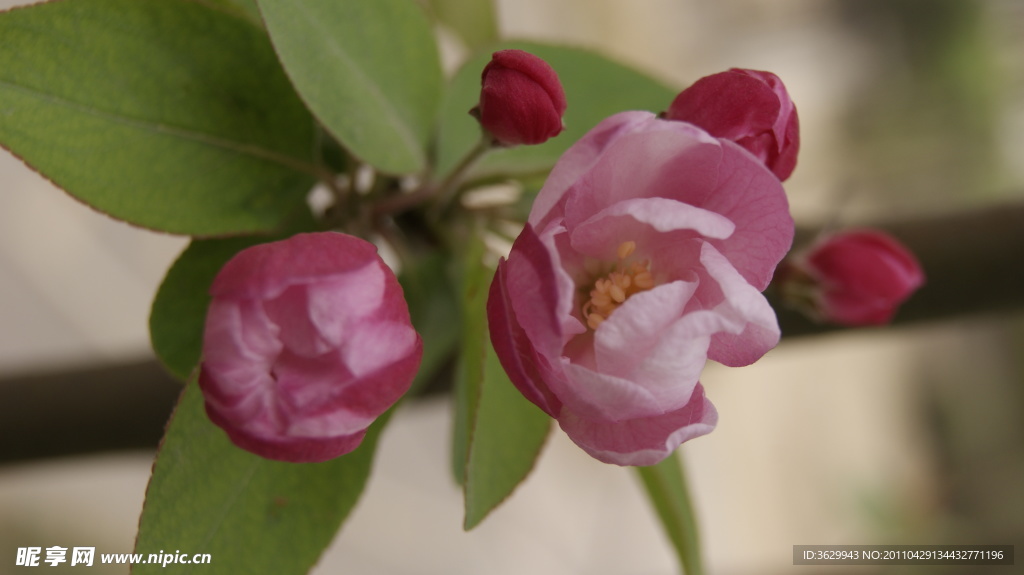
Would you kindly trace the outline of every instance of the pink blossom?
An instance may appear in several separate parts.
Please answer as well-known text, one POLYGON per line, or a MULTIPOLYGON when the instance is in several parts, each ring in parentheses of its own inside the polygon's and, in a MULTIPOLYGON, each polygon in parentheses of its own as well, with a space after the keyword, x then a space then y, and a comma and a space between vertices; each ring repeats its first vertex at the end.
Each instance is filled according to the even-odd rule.
POLYGON ((489 293, 488 314, 492 342, 513 383, 530 400, 555 419, 574 442, 600 461, 624 465, 651 465, 668 456, 681 442, 711 432, 718 419, 698 379, 708 358, 729 366, 750 365, 779 342, 779 330, 774 312, 760 292, 768 285, 776 265, 790 247, 794 228, 781 182, 755 158, 731 141, 717 139, 691 124, 661 120, 646 112, 622 112, 603 121, 568 150, 558 162, 536 200, 526 226, 497 272, 489 293))
POLYGON ((488 132, 501 144, 507 146, 540 144, 563 131, 563 115, 567 106, 563 89, 556 72, 542 59, 525 51, 510 49, 495 52, 482 73, 482 86, 479 104, 471 112, 488 132))
POLYGON ((901 304, 924 283, 925 278, 919 263, 911 252, 894 238, 880 231, 864 229, 848 231, 830 236, 817 243, 805 254, 796 258, 793 265, 800 273, 787 272, 782 278, 783 290, 792 300, 795 282, 798 294, 809 298, 813 314, 825 321, 851 326, 884 324, 890 321, 901 304))
POLYGON ((206 318, 200 380, 209 419, 225 430, 235 445, 266 458, 294 462, 321 462, 352 451, 360 444, 368 426, 407 390, 419 366, 422 350, 421 340, 411 325, 409 313, 398 281, 369 242, 345 234, 326 232, 297 235, 283 241, 256 245, 237 254, 222 268, 211 287, 212 300, 206 318))
POLYGON ((797 112, 784 85, 777 76, 769 72, 734 68, 730 70, 701 78, 675 98, 665 116, 669 119, 690 122, 702 128, 715 137, 732 140, 755 155, 784 182, 795 168, 799 146, 799 132, 797 112))

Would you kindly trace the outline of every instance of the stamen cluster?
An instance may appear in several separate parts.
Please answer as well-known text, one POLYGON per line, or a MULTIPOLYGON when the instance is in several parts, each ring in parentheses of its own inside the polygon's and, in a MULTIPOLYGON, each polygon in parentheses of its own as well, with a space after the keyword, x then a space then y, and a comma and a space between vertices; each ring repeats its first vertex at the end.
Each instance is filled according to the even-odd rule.
POLYGON ((627 266, 625 260, 636 250, 636 243, 631 240, 621 243, 617 250, 618 262, 615 270, 596 280, 593 288, 589 293, 590 299, 584 303, 581 311, 589 327, 594 330, 631 296, 654 287, 654 278, 649 269, 650 262, 646 260, 633 262, 627 266))

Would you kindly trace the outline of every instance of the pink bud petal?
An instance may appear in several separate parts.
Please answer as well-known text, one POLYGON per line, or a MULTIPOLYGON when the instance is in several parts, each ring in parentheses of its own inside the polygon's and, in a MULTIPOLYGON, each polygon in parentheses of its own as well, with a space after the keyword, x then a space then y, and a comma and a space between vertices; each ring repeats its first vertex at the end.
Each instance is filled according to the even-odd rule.
POLYGON ((369 242, 347 235, 331 232, 298 235, 286 240, 254 246, 237 254, 222 268, 211 288, 212 299, 205 325, 200 383, 209 417, 240 447, 266 458, 296 462, 326 461, 357 448, 368 426, 406 392, 419 365, 423 345, 412 327, 400 285, 369 242))

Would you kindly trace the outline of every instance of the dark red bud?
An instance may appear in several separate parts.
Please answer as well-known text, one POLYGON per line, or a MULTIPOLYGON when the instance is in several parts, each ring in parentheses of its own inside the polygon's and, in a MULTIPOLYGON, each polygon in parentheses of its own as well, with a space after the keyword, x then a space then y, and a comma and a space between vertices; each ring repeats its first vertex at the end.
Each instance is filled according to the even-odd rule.
POLYGON ((525 51, 509 49, 495 52, 482 73, 482 86, 479 104, 471 112, 498 143, 506 146, 539 144, 559 134, 563 129, 562 117, 566 108, 565 94, 556 72, 542 59, 525 51))
POLYGON ((797 113, 785 87, 777 76, 769 72, 733 68, 728 71, 701 78, 678 95, 665 114, 666 119, 684 121, 697 125, 715 137, 734 141, 755 155, 782 181, 790 176, 795 167, 799 148, 799 129, 797 113))
POLYGON ((850 326, 885 324, 890 321, 901 304, 925 283, 925 276, 914 254, 894 238, 878 230, 865 229, 848 231, 822 239, 793 262, 799 272, 789 280, 782 278, 783 292, 803 294, 814 315, 823 320, 850 326), (799 282, 799 290, 787 289, 792 282, 799 282))

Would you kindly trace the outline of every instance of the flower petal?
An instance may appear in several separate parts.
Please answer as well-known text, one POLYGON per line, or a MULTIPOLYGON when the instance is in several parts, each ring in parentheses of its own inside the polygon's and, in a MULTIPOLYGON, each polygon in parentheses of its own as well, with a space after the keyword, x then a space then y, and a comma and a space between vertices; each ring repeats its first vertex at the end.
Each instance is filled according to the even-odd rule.
MULTIPOLYGON (((508 261, 502 260, 499 264, 488 295, 487 312, 490 338, 501 363, 513 383, 526 398, 550 415, 556 418, 561 409, 561 403, 548 389, 546 381, 555 377, 541 371, 548 364, 537 351, 535 342, 528 336, 512 306, 512 297, 508 290, 507 278, 510 266, 508 261)), ((523 250, 522 256, 513 247, 513 252, 518 257, 528 258, 532 256, 537 259, 534 265, 544 270, 546 257, 550 261, 546 250, 539 250, 534 243, 539 241, 529 224, 516 242, 523 250)), ((541 314, 539 318, 530 318, 554 331, 558 321, 547 305, 537 305, 527 309, 533 314, 541 314)), ((553 285, 545 284, 542 294, 552 298, 553 285)), ((552 340, 546 339, 549 345, 552 340)), ((558 349, 562 346, 559 340, 558 349)))
POLYGON ((575 287, 573 282, 557 262, 558 253, 554 246, 554 238, 561 228, 552 225, 541 238, 529 223, 514 243, 509 257, 505 264, 504 282, 516 320, 535 347, 552 362, 558 357, 565 338, 563 330, 571 327, 572 323, 565 323, 571 316, 575 287))
POLYGON ((561 157, 547 178, 532 207, 528 222, 537 229, 545 228, 552 217, 561 216, 562 210, 557 208, 563 202, 566 191, 584 174, 592 168, 608 146, 622 135, 627 134, 642 126, 646 126, 655 115, 649 112, 631 111, 616 114, 602 121, 570 147, 561 157))
POLYGON ((341 357, 344 364, 354 377, 360 378, 391 365, 411 353, 418 340, 418 336, 410 325, 398 322, 379 321, 367 321, 358 331, 358 335, 350 338, 341 348, 341 357))
POLYGON ((762 291, 771 280, 775 267, 791 246, 794 227, 784 190, 777 177, 747 151, 733 142, 713 138, 695 126, 682 122, 670 122, 651 117, 631 127, 631 132, 618 134, 604 149, 599 160, 566 190, 563 198, 566 228, 572 230, 602 211, 620 202, 641 198, 667 198, 721 215, 734 224, 736 230, 726 238, 715 240, 715 244, 749 282, 762 291))
MULTIPOLYGON (((386 278, 393 275, 379 260, 372 260, 364 266, 305 285, 308 299, 308 308, 304 313, 316 328, 321 337, 332 347, 336 347, 351 337, 352 326, 365 318, 378 315, 386 296, 386 278)), ((400 293, 390 297, 401 297, 400 293)))
POLYGON ((748 152, 732 142, 722 141, 723 157, 720 165, 718 186, 714 193, 702 198, 683 198, 682 201, 693 201, 703 208, 723 215, 735 224, 736 230, 728 239, 712 242, 750 284, 759 290, 764 290, 772 279, 775 268, 791 247, 795 228, 784 189, 777 178, 752 159, 748 152))
MULTIPOLYGON (((691 231, 693 237, 724 239, 729 237, 735 229, 734 224, 722 215, 671 199, 655 197, 625 200, 614 204, 576 226, 570 235, 573 248, 592 257, 614 261, 617 248, 623 241, 631 240, 641 247, 660 241, 658 236, 676 231, 691 231)), ((679 242, 681 236, 675 234, 672 241, 679 242)))
POLYGON ((686 195, 697 196, 701 199, 712 192, 719 178, 718 169, 722 154, 720 142, 695 126, 681 122, 670 122, 651 117, 642 126, 645 130, 621 135, 605 148, 600 160, 567 191, 565 202, 566 227, 572 229, 601 211, 619 202, 639 198, 659 197, 673 199, 701 208, 708 208, 698 201, 691 201, 686 195))
POLYGON ((711 432, 717 423, 717 412, 711 402, 705 398, 703 388, 698 382, 689 401, 678 409, 650 417, 619 421, 611 421, 583 418, 567 410, 559 420, 560 425, 570 438, 589 454, 602 462, 623 465, 647 466, 655 464, 666 458, 683 442, 711 432))
POLYGON ((731 321, 739 328, 714 334, 708 353, 709 358, 731 367, 745 366, 753 363, 778 344, 780 335, 776 314, 763 295, 740 276, 729 261, 709 243, 702 248, 701 261, 712 282, 702 282, 702 288, 712 283, 718 289, 720 301, 713 308, 714 312, 731 321))
POLYGON ((366 433, 365 429, 350 435, 323 438, 295 437, 276 435, 261 435, 249 432, 234 425, 232 420, 223 417, 207 404, 206 411, 212 422, 222 428, 236 446, 266 458, 282 461, 302 463, 326 461, 352 451, 361 443, 366 433))
POLYGON ((377 258, 377 249, 373 244, 346 234, 330 232, 297 234, 287 240, 258 245, 258 249, 245 249, 227 262, 215 279, 211 287, 210 294, 215 297, 225 297, 267 299, 274 297, 290 285, 303 284, 331 275, 343 273, 364 267, 368 259, 377 258))
POLYGON ((224 301, 215 299, 208 309, 204 339, 204 354, 202 372, 215 374, 225 384, 204 389, 208 401, 212 401, 225 408, 244 409, 248 411, 259 408, 260 402, 252 403, 248 401, 255 395, 259 395, 272 386, 273 381, 269 373, 274 360, 283 348, 277 337, 279 330, 268 318, 259 303, 248 300, 236 301, 224 301))

